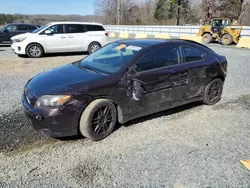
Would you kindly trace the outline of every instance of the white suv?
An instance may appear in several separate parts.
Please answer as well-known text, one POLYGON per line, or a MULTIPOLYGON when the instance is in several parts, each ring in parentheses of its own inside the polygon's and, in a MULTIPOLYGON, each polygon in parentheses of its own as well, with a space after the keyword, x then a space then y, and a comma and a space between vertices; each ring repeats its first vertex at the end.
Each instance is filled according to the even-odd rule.
POLYGON ((27 33, 15 36, 11 38, 12 42, 12 50, 20 56, 24 55, 28 55, 29 57, 36 58, 41 57, 45 53, 77 52, 88 51, 90 54, 108 43, 108 34, 102 25, 103 24, 80 22, 56 22, 54 23, 50 23, 39 28, 31 33, 27 33))

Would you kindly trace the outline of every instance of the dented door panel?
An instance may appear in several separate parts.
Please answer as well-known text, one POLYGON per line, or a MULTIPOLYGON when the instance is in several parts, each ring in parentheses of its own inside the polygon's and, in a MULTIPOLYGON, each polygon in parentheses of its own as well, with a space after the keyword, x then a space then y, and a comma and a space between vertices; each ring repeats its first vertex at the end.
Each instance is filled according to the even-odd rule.
POLYGON ((171 105, 171 90, 172 84, 170 79, 172 75, 173 74, 172 69, 162 69, 158 70, 148 71, 145 72, 136 74, 133 78, 131 78, 132 93, 136 92, 135 91, 135 86, 138 87, 136 88, 141 87, 142 95, 137 101, 133 96, 133 94, 130 98, 129 107, 129 112, 133 114, 133 113, 142 111, 149 110, 152 108, 157 108, 163 105, 171 105))
POLYGON ((181 103, 184 102, 184 97, 187 91, 188 77, 188 70, 185 65, 181 64, 180 65, 174 66, 170 68, 165 68, 157 70, 149 71, 141 73, 135 76, 132 82, 137 84, 135 85, 140 85, 143 91, 143 95, 140 99, 136 99, 132 96, 129 104, 129 113, 133 113, 145 110, 149 110, 149 111, 153 108, 160 108, 163 106, 170 108, 177 103, 181 103))

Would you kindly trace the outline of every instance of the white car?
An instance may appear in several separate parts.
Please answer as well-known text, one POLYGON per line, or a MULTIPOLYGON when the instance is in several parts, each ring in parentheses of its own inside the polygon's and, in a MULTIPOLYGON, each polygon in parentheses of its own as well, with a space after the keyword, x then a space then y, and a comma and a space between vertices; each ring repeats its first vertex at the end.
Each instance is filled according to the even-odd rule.
POLYGON ((55 23, 50 23, 39 28, 31 33, 28 33, 17 35, 11 38, 13 44, 11 45, 13 52, 20 56, 24 55, 28 55, 29 57, 36 58, 41 57, 45 53, 54 53, 73 52, 77 52, 88 51, 90 54, 108 43, 108 34, 105 30, 102 24, 82 22, 53 22, 55 23))

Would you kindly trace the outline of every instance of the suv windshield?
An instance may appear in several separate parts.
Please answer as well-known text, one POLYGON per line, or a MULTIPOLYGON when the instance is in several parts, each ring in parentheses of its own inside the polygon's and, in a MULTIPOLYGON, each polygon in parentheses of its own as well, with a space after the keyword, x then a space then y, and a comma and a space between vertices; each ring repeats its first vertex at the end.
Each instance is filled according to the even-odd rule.
POLYGON ((84 68, 88 68, 96 71, 99 72, 107 74, 111 74, 115 73, 123 66, 129 62, 135 54, 136 54, 143 48, 139 46, 137 46, 129 45, 118 42, 114 42, 102 48, 91 54, 82 60, 79 64, 80 67, 84 68))
POLYGON ((44 25, 37 29, 32 32, 33 33, 37 33, 41 31, 50 25, 47 25, 49 24, 45 25, 44 25))

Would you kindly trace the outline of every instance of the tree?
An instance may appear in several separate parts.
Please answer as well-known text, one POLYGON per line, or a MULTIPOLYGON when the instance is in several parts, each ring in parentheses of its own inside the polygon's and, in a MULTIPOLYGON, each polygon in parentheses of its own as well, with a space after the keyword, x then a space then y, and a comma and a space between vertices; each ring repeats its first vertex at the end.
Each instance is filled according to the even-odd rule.
POLYGON ((232 19, 238 20, 241 14, 244 1, 245 0, 221 0, 219 1, 218 2, 218 9, 216 9, 220 12, 220 16, 224 17, 228 17, 232 19))
POLYGON ((250 25, 250 3, 245 3, 247 4, 243 4, 241 11, 241 15, 239 17, 239 23, 243 25, 250 25))
POLYGON ((106 23, 111 24, 116 24, 117 22, 117 14, 118 4, 118 0, 96 0, 94 4, 95 8, 95 14, 100 16, 104 16, 106 19, 106 23))
POLYGON ((214 17, 216 10, 216 1, 214 0, 202 0, 202 6, 201 4, 202 8, 203 15, 202 18, 202 24, 210 24, 211 19, 214 17))
POLYGON ((158 0, 155 11, 154 18, 158 21, 162 21, 168 19, 175 19, 175 25, 179 25, 180 19, 185 17, 189 11, 190 6, 189 5, 189 1, 187 0, 158 0))

